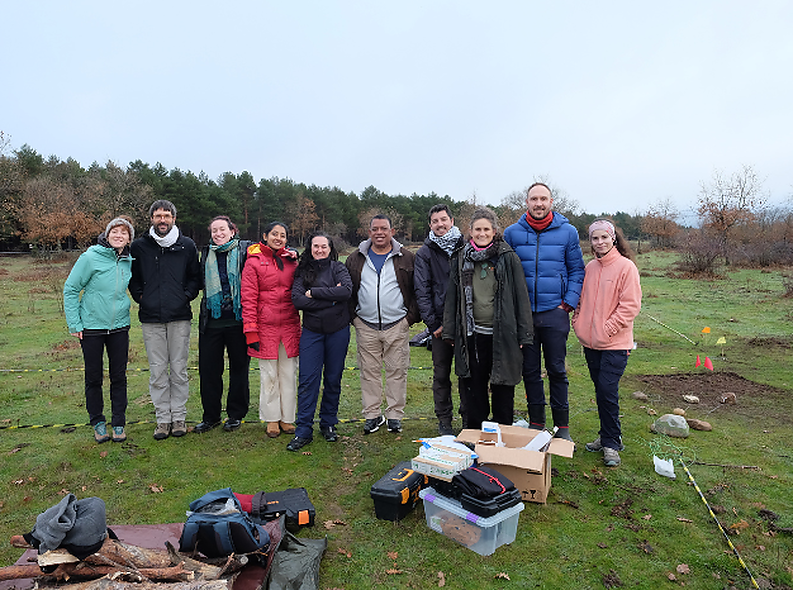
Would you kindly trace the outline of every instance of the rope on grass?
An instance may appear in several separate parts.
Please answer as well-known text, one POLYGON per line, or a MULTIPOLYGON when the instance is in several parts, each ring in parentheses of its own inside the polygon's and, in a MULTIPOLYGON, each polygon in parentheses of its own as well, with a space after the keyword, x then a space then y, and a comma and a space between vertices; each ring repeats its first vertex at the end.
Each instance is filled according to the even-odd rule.
MULTIPOLYGON (((65 368, 55 368, 51 369, 37 368, 22 368, 0 369, 0 373, 43 373, 66 372, 84 372, 84 367, 67 367, 65 368)), ((149 367, 131 368, 127 367, 127 372, 140 373, 149 371, 149 367)), ((433 366, 409 366, 408 370, 432 370, 433 366)), ((345 367, 343 371, 358 371, 359 367, 345 367)), ((190 371, 198 371, 198 366, 191 366, 187 368, 190 371)), ((249 370, 252 372, 259 370, 257 366, 251 366, 249 370)))
POLYGON ((708 502, 698 485, 694 479, 685 462, 681 458, 680 462, 687 474, 689 480, 698 493, 702 501, 705 505, 710 515, 716 523, 722 534, 741 565, 749 577, 751 581, 753 588, 759 590, 759 586, 757 582, 735 546, 731 540, 710 506, 708 502))
POLYGON ((645 315, 650 319, 665 328, 680 336, 686 340, 693 345, 697 347, 697 343, 682 333, 662 322, 656 318, 650 315, 643 312, 639 312, 645 315))
MULTIPOLYGON (((55 423, 51 424, 0 424, 0 430, 18 430, 29 429, 52 428, 59 428, 64 429, 91 426, 91 423, 62 423, 58 424, 55 423)), ((339 419, 339 424, 351 424, 362 423, 366 420, 363 418, 349 418, 347 419, 339 419)), ((156 420, 140 420, 136 421, 127 422, 125 426, 136 425, 157 424, 156 420)), ((404 417, 402 421, 434 421, 436 417, 404 417)), ((266 421, 256 420, 242 420, 242 424, 266 424, 266 421)), ((199 423, 196 420, 187 420, 186 423, 190 424, 199 423)))

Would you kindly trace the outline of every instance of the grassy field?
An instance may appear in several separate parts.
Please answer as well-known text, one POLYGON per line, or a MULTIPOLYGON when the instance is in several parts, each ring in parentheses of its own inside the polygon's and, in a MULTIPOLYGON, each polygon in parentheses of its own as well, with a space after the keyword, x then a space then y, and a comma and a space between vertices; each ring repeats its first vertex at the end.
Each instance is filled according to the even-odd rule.
MULTIPOLYGON (((793 588, 793 538, 782 530, 793 528, 793 369, 791 363, 793 299, 784 298, 783 271, 739 270, 713 282, 684 280, 670 276, 674 253, 649 253, 639 258, 644 295, 643 310, 636 323, 636 347, 621 385, 625 450, 620 468, 603 468, 601 455, 585 452, 582 445, 598 435, 594 393, 577 339, 572 335, 568 343, 572 434, 580 446, 573 459, 554 459, 553 486, 546 505, 525 504, 515 542, 484 558, 426 528, 421 506, 400 523, 376 520, 368 490, 395 463, 417 454, 415 438, 436 434, 431 391, 431 358, 425 349, 411 348, 407 416, 401 437, 382 431, 363 437, 354 343, 350 348, 340 411, 342 440, 331 446, 318 436, 302 455, 285 451, 288 438, 268 439, 258 421, 256 401, 242 430, 230 434, 220 430, 159 442, 152 440, 153 412, 147 393, 147 363, 134 308, 131 342, 127 443, 96 445, 86 421, 79 345, 67 334, 60 302, 62 283, 72 263, 38 263, 28 258, 0 259, 0 538, 29 531, 40 513, 70 491, 79 497, 100 496, 107 503, 109 524, 183 522, 187 504, 205 492, 227 486, 241 493, 305 486, 317 509, 317 526, 301 531, 301 537, 327 537, 330 545, 322 563, 320 588, 434 588, 443 580, 446 588, 584 588, 623 587, 750 588, 750 581, 678 463, 674 481, 653 472, 652 453, 685 457, 697 482, 762 588, 793 588), (713 432, 693 432, 689 439, 667 439, 648 432, 654 417, 676 407, 713 424, 713 432), (693 367, 697 356, 711 358, 715 371, 693 367), (736 405, 720 404, 719 399, 727 390, 736 393, 736 405), (692 406, 681 400, 684 393, 697 393, 703 402, 692 406), (631 399, 637 389, 647 393, 647 402, 631 399)), ((193 424, 201 419, 197 372, 192 370, 188 418, 193 424)), ((11 565, 21 553, 5 543, 0 548, 0 565, 11 565)), ((194 329, 190 365, 197 366, 197 335, 194 329)), ((258 395, 258 372, 252 372, 253 398, 258 395)))

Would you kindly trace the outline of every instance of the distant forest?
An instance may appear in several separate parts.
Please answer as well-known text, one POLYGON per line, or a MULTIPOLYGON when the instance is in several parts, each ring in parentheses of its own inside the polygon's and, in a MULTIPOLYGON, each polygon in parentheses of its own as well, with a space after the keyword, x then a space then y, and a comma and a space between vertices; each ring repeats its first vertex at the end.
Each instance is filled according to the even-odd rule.
MULTIPOLYGON (((12 151, 8 137, 0 130, 0 251, 32 251, 45 253, 82 248, 93 242, 111 218, 124 214, 132 218, 139 234, 149 229, 148 208, 155 199, 168 199, 176 205, 179 230, 201 245, 208 243, 208 222, 217 215, 228 215, 238 226, 243 237, 258 241, 266 224, 279 219, 291 229, 290 243, 300 248, 311 233, 321 230, 336 238, 340 251, 355 245, 367 235, 365 229, 374 213, 388 214, 402 243, 421 243, 428 233, 427 212, 434 204, 445 203, 454 213, 457 225, 465 232, 477 199, 458 200, 436 194, 389 195, 370 185, 357 194, 335 187, 318 187, 287 178, 274 177, 257 180, 248 172, 226 172, 217 178, 136 160, 124 168, 111 161, 101 165, 95 162, 86 168, 72 158, 44 157, 28 145, 12 151)), ((554 194, 554 209, 565 215, 585 239, 587 226, 598 217, 610 217, 640 249, 644 247, 678 248, 712 273, 719 264, 771 265, 793 263, 793 212, 790 207, 768 207, 759 177, 750 166, 727 176, 716 173, 710 182, 704 183, 696 204, 699 227, 686 229, 677 222, 681 216, 669 199, 658 201, 640 213, 613 212, 583 213, 576 201, 547 178, 528 178, 524 188, 504 196, 494 208, 504 228, 525 213, 526 188, 537 179, 550 185, 554 194)))

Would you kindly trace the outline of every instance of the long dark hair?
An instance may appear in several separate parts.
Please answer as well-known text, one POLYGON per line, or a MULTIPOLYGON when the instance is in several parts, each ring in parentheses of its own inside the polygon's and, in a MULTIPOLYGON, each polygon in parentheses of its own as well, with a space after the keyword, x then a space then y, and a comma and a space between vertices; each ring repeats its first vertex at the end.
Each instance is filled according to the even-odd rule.
POLYGON ((319 237, 326 238, 328 242, 330 252, 329 253, 328 259, 332 261, 338 261, 338 253, 331 237, 322 232, 318 232, 309 236, 307 245, 300 257, 296 271, 296 276, 303 278, 303 283, 306 288, 310 288, 316 279, 317 271, 312 252, 313 239, 319 237))

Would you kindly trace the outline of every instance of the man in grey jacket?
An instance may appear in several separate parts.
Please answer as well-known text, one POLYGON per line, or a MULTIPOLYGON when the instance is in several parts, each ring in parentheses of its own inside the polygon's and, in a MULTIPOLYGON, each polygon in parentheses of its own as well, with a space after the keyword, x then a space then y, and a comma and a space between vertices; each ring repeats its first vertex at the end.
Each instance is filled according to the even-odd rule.
POLYGON ((407 374, 410 359, 409 344, 409 326, 420 320, 414 294, 413 274, 414 255, 393 238, 394 232, 389 217, 377 214, 370 222, 369 236, 345 262, 353 281, 353 294, 350 300, 351 315, 355 329, 361 385, 363 412, 365 420, 364 434, 375 432, 387 421, 388 432, 400 433, 406 400, 407 374), (385 396, 387 405, 385 416, 381 415, 383 366, 385 369, 385 396))

